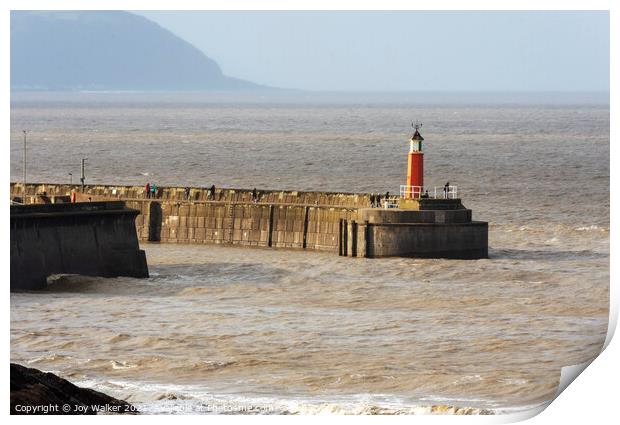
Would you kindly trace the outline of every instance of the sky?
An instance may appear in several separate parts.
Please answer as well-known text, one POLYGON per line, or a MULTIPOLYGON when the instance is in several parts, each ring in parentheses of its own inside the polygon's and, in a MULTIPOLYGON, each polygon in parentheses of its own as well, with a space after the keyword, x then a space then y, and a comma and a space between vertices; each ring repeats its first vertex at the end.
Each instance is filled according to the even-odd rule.
POLYGON ((605 11, 462 11, 287 11, 261 11, 249 12, 227 11, 142 11, 136 13, 146 17, 191 43, 217 62, 227 75, 275 87, 327 91, 561 91, 569 92, 609 91, 609 14, 605 11))

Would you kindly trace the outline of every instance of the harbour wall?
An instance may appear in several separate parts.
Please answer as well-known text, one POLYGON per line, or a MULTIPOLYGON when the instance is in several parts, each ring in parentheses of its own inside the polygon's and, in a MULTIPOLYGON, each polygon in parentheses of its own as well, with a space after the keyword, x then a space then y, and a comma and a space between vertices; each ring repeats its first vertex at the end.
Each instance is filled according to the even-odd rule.
MULTIPOLYGON (((26 193, 30 202, 42 202, 46 199, 65 198, 73 189, 77 191, 79 201, 91 201, 117 199, 125 201, 127 206, 141 212, 135 219, 138 240, 165 243, 224 244, 247 246, 302 249, 337 252, 341 233, 342 220, 349 222, 354 219, 359 208, 370 206, 370 196, 363 194, 328 192, 280 191, 258 190, 258 202, 253 202, 252 190, 216 188, 215 194, 210 194, 209 188, 191 188, 188 200, 185 195, 185 189, 181 187, 160 187, 156 198, 147 198, 143 186, 86 185, 83 193, 78 185, 28 184, 26 193)), ((23 189, 22 184, 11 184, 12 197, 21 196, 23 189)))
POLYGON ((285 248, 294 248, 336 252, 338 248, 339 227, 341 219, 350 220, 356 215, 356 208, 328 207, 290 204, 265 204, 242 202, 185 202, 130 200, 126 204, 142 212, 136 219, 136 227, 140 240, 168 243, 191 243, 196 244, 207 243, 262 247, 285 248))
POLYGON ((91 202, 71 204, 42 204, 15 206, 10 206, 10 283, 11 291, 22 290, 36 290, 45 288, 47 276, 62 273, 109 277, 121 276, 148 277, 148 270, 144 251, 140 250, 136 233, 135 220, 139 212, 125 207, 124 202, 91 202))
MULTIPOLYGON (((87 185, 82 193, 79 186, 44 184, 27 184, 27 196, 32 198, 65 199, 72 189, 78 191, 78 201, 121 199, 131 208, 141 211, 134 221, 139 240, 166 243, 221 244, 255 247, 288 248, 331 252, 346 256, 371 257, 400 256, 462 258, 487 258, 488 227, 486 222, 473 222, 471 211, 463 207, 459 200, 446 200, 422 204, 419 211, 370 208, 370 194, 258 190, 258 199, 254 202, 251 190, 235 189, 217 189, 214 195, 206 188, 191 188, 187 198, 184 188, 176 187, 159 188, 156 198, 147 198, 143 187, 129 186, 87 185)), ((14 197, 23 193, 23 185, 12 183, 11 190, 14 197)))

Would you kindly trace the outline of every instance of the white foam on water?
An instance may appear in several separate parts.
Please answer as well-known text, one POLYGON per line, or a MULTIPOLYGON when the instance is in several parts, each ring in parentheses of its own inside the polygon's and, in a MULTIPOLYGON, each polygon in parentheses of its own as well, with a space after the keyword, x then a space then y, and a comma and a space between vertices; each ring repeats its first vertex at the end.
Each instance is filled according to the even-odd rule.
POLYGON ((436 396, 422 397, 415 403, 391 394, 359 394, 347 396, 324 396, 291 398, 272 396, 257 396, 230 394, 213 394, 208 387, 195 385, 170 385, 154 383, 140 383, 118 380, 83 379, 75 382, 76 385, 91 388, 118 397, 123 396, 145 414, 300 414, 304 415, 345 414, 350 415, 389 414, 450 414, 457 413, 478 414, 511 413, 529 410, 532 406, 497 408, 480 408, 475 406, 482 404, 488 405, 491 401, 478 399, 461 399, 436 396))

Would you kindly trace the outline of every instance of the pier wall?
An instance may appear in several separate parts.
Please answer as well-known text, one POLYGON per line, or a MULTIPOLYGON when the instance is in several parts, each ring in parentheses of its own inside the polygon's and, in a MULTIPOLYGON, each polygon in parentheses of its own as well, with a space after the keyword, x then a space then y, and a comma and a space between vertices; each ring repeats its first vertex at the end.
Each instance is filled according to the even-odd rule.
MULTIPOLYGON (((370 199, 368 195, 327 192, 279 191, 258 190, 259 202, 252 201, 252 190, 217 188, 215 195, 211 195, 208 188, 191 188, 189 200, 185 199, 184 188, 176 187, 160 188, 157 198, 146 198, 144 187, 132 186, 118 186, 86 185, 83 193, 78 185, 28 184, 26 194, 32 200, 65 196, 75 189, 78 194, 78 201, 123 199, 127 206, 141 212, 135 219, 138 240, 167 243, 226 244, 245 246, 306 249, 311 250, 338 252, 341 220, 354 220, 358 208, 370 206, 370 199)), ((11 196, 22 196, 23 185, 11 184, 11 196)))
POLYGON ((369 225, 368 234, 367 256, 376 258, 396 256, 403 257, 430 258, 475 259, 488 257, 488 226, 486 222, 470 222, 472 223, 434 224, 391 224, 369 225))
MULTIPOLYGON (((215 195, 210 194, 207 188, 192 188, 187 200, 183 188, 161 188, 155 199, 146 197, 143 186, 86 186, 83 194, 78 186, 46 184, 27 185, 27 194, 34 199, 42 193, 47 197, 62 199, 74 189, 78 191, 78 201, 123 199, 128 207, 141 211, 134 220, 139 241, 168 243, 221 244, 255 247, 290 248, 331 252, 346 256, 370 257, 405 256, 418 257, 487 258, 488 223, 472 221, 472 211, 463 207, 460 200, 420 201, 419 210, 387 210, 370 207, 370 194, 333 193, 329 192, 268 191, 259 190, 257 203, 252 200, 252 190, 216 189, 215 195), (433 210, 433 203, 439 210, 433 210)), ((14 196, 23 193, 21 184, 12 184, 11 191, 14 196)))
POLYGON ((352 208, 299 205, 290 204, 286 205, 241 202, 235 203, 211 202, 182 202, 150 200, 132 200, 126 202, 129 207, 139 210, 141 214, 136 217, 136 230, 140 240, 167 243, 218 244, 224 244, 259 247, 292 248, 338 252, 341 219, 352 220, 356 214, 356 209, 352 208))
POLYGON ((148 277, 148 270, 144 251, 140 251, 136 234, 135 219, 138 211, 126 208, 122 202, 93 202, 73 204, 41 204, 10 207, 10 290, 35 290, 45 288, 47 276, 63 273, 110 277, 119 276, 148 277))

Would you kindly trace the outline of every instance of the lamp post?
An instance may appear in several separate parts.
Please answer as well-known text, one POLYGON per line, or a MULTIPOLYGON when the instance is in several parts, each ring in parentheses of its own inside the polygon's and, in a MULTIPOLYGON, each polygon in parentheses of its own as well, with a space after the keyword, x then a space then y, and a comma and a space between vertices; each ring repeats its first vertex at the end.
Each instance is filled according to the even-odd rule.
POLYGON ((67 174, 70 176, 70 184, 72 187, 72 178, 73 174, 71 172, 67 174))
POLYGON ((23 146, 23 203, 26 204, 26 162, 27 158, 26 153, 26 137, 27 131, 23 129, 23 135, 24 139, 23 146))
POLYGON ((89 158, 82 158, 81 161, 81 175, 80 179, 82 188, 82 192, 84 192, 85 180, 85 161, 89 158))

